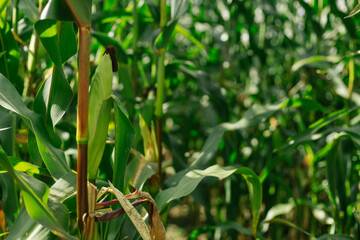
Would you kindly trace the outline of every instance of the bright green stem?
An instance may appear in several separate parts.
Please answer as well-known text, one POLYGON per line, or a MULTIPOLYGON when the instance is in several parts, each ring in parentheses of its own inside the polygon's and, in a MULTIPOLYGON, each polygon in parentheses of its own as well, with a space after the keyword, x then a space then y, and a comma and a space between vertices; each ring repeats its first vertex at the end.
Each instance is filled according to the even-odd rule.
POLYGON ((89 98, 89 67, 90 45, 90 25, 79 27, 79 37, 78 70, 79 68, 78 76, 79 80, 78 97, 77 124, 77 133, 78 151, 77 174, 77 214, 80 234, 83 235, 84 228, 83 215, 88 213, 88 203, 87 180, 87 165, 88 131, 88 120, 89 98))

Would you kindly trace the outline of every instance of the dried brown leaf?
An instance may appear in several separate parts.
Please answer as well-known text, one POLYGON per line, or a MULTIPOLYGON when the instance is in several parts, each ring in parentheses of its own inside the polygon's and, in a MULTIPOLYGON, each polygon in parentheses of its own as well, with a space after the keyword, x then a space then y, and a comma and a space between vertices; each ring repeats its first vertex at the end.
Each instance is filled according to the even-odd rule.
POLYGON ((151 238, 154 240, 165 240, 165 229, 161 220, 156 203, 149 193, 139 191, 139 195, 138 199, 143 201, 147 201, 149 205, 149 221, 151 238))

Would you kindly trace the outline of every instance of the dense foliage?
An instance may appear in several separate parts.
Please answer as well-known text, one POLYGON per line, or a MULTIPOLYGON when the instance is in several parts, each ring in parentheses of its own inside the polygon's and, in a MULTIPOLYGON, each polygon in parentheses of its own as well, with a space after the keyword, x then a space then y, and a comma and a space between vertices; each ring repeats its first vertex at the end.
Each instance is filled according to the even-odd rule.
MULTIPOLYGON (((77 215, 84 212, 76 204, 76 175, 82 171, 76 168, 80 144, 86 144, 88 159, 87 179, 99 188, 107 186, 110 193, 105 200, 118 199, 123 207, 123 195, 136 191, 131 186, 150 193, 152 198, 141 190, 134 204, 142 215, 152 231, 162 224, 155 213, 158 208, 168 239, 360 239, 360 192, 360 144, 359 109, 360 105, 358 43, 360 22, 357 13, 360 8, 354 0, 273 0, 269 1, 225 0, 169 0, 138 0, 77 0, 1 0, 0 8, 0 235, 10 239, 51 239, 59 236, 66 239, 138 239, 142 221, 130 219, 124 214, 110 221, 91 214, 99 211, 99 200, 89 184, 89 206, 84 211, 92 215, 83 223, 77 215), (79 126, 78 94, 89 91, 89 128, 82 136, 79 126), (90 28, 89 64, 81 51, 81 33, 90 28), (81 69, 90 69, 90 89, 79 86, 81 69), (106 46, 114 46, 109 54, 104 54, 106 46), (117 59, 118 73, 111 74, 117 59), (96 226, 90 231, 86 226, 96 226)), ((117 203, 108 211, 115 211, 121 207, 117 203)))

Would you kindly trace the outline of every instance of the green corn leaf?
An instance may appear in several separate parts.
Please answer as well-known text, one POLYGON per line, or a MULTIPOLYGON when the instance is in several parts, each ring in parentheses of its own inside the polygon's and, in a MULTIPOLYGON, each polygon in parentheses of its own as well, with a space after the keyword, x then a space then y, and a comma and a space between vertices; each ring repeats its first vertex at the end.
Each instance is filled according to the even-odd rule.
POLYGON ((8 235, 6 239, 11 240, 15 240, 19 239, 26 240, 40 240, 47 239, 50 237, 51 233, 48 229, 39 224, 33 219, 30 217, 26 210, 26 207, 23 207, 18 215, 9 235, 8 235))
POLYGON ((65 78, 65 76, 62 70, 55 65, 53 68, 53 73, 49 76, 41 87, 35 99, 34 110, 39 113, 46 119, 46 123, 51 126, 55 126, 61 119, 65 113, 72 99, 73 95, 71 88, 69 84, 65 78))
POLYGON ((187 11, 189 2, 188 0, 171 0, 171 21, 176 21, 187 11))
POLYGON ((338 56, 334 55, 336 56, 314 56, 296 61, 291 68, 291 70, 295 72, 296 71, 303 67, 303 66, 315 63, 324 62, 328 62, 333 64, 338 62, 342 60, 342 57, 338 56))
POLYGON ((311 234, 302 229, 302 228, 287 220, 278 218, 273 219, 268 221, 270 223, 277 223, 289 226, 290 227, 294 228, 301 232, 310 237, 311 240, 312 238, 311 234))
POLYGON ((123 192, 124 192, 126 187, 124 182, 125 178, 125 173, 130 151, 135 137, 135 131, 128 117, 128 115, 124 107, 121 103, 119 99, 112 94, 112 98, 114 105, 115 129, 115 155, 113 171, 113 182, 115 187, 123 192))
MULTIPOLYGON (((327 116, 320 119, 314 123, 309 126, 308 130, 305 131, 298 134, 293 137, 289 138, 287 142, 277 149, 273 150, 276 152, 279 152, 281 156, 282 156, 299 144, 306 142, 317 140, 324 136, 330 132, 334 129, 329 129, 319 134, 319 130, 333 122, 343 117, 360 108, 359 106, 356 106, 348 109, 343 109, 332 113, 327 116)), ((261 182, 265 181, 269 173, 276 165, 280 158, 280 157, 277 157, 272 159, 261 172, 260 175, 261 182)), ((286 104, 283 105, 286 106, 286 104)))
POLYGON ((92 1, 90 0, 65 0, 77 23, 81 28, 81 26, 90 25, 91 23, 91 7, 92 1))
POLYGON ((25 12, 25 16, 31 20, 33 21, 37 19, 39 14, 38 11, 37 7, 34 1, 28 0, 22 0, 24 1, 19 1, 19 6, 18 4, 19 9, 23 10, 25 12))
POLYGON ((0 86, 2 86, 0 89, 0 105, 9 110, 13 112, 18 114, 29 128, 35 135, 39 150, 44 162, 52 177, 56 179, 60 178, 68 172, 71 170, 66 163, 64 152, 54 146, 57 144, 51 139, 42 117, 38 114, 31 111, 26 107, 17 91, 5 77, 0 73, 0 86))
POLYGON ((139 119, 140 132, 143 140, 145 158, 147 161, 158 162, 159 156, 158 150, 157 147, 155 133, 153 125, 151 130, 151 132, 142 116, 140 114, 139 119))
MULTIPOLYGON (((192 239, 198 239, 199 235, 205 233, 212 231, 221 230, 222 232, 226 232, 230 230, 234 230, 243 235, 251 235, 253 234, 252 229, 245 228, 245 227, 236 222, 225 222, 214 226, 209 226, 203 227, 193 230, 190 234, 189 238, 192 239)), ((256 235, 256 239, 264 239, 259 232, 256 235)))
MULTIPOLYGON (((47 170, 39 167, 28 162, 24 161, 15 157, 8 157, 11 162, 11 163, 15 170, 19 171, 20 172, 28 173, 37 174, 45 176, 49 176, 49 174, 47 170)), ((2 167, 0 165, 0 173, 6 172, 6 170, 2 167)))
POLYGON ((12 178, 10 174, 6 173, 2 173, 4 174, 0 174, 0 186, 2 193, 2 195, 0 199, 2 204, 2 208, 4 212, 5 216, 5 220, 8 225, 8 226, 12 227, 16 219, 15 218, 17 215, 19 209, 18 194, 14 179, 12 178))
POLYGON ((1 1, 0 4, 0 14, 5 10, 7 6, 10 1, 11 0, 3 0, 5 1, 1 1))
POLYGON ((198 157, 194 161, 190 167, 184 170, 179 172, 166 180, 166 184, 170 186, 177 184, 182 177, 189 171, 195 169, 203 169, 207 167, 214 156, 224 135, 227 131, 238 130, 244 130, 257 125, 267 119, 271 116, 276 112, 282 108, 283 104, 288 101, 266 106, 261 106, 255 105, 245 112, 244 116, 237 122, 233 123, 223 123, 215 127, 206 141, 198 157))
POLYGON ((153 175, 156 174, 157 163, 150 162, 145 160, 145 157, 140 153, 134 150, 135 152, 134 156, 135 155, 128 165, 126 167, 125 183, 128 183, 138 189, 141 189, 145 181, 153 175))
POLYGON ((169 42, 176 25, 177 25, 177 21, 172 21, 174 22, 169 22, 162 32, 160 32, 155 41, 155 49, 159 51, 165 49, 169 42))
POLYGON ((10 160, 0 147, 0 164, 6 169, 19 185, 23 196, 25 205, 28 213, 31 217, 44 226, 50 230, 56 235, 60 237, 71 239, 76 239, 68 234, 64 227, 66 226, 69 219, 68 212, 64 206, 58 203, 48 201, 48 198, 50 190, 46 184, 26 174, 16 171, 13 167, 10 160))
POLYGON ((70 10, 65 1, 66 0, 50 0, 46 5, 42 11, 40 19, 52 19, 60 21, 74 21, 74 19, 70 10))
POLYGON ((40 39, 50 58, 54 62, 53 72, 47 79, 41 87, 36 97, 34 107, 36 112, 42 114, 45 118, 47 123, 51 123, 52 127, 56 125, 65 113, 71 101, 73 94, 70 85, 66 79, 61 65, 77 52, 77 45, 74 30, 71 22, 65 22, 58 24, 56 20, 45 19, 47 20, 39 20, 35 25, 35 29, 40 39), (60 29, 58 30, 58 25, 60 29))
POLYGON ((244 167, 240 168, 230 167, 222 167, 218 165, 214 165, 204 170, 194 170, 190 171, 184 176, 180 180, 178 184, 174 187, 169 188, 164 190, 157 195, 155 200, 159 209, 160 209, 167 203, 171 201, 182 197, 190 194, 205 177, 216 177, 220 180, 226 178, 235 173, 242 175, 246 182, 248 187, 252 211, 253 221, 253 234, 256 234, 257 225, 259 220, 261 204, 262 202, 262 187, 259 179, 253 171, 249 169, 244 167))
MULTIPOLYGON (((17 217, 11 232, 8 237, 8 239, 24 239, 28 240, 39 239, 39 240, 46 239, 51 235, 50 231, 46 228, 38 223, 29 216, 25 207, 20 212, 20 213, 17 217)), ((51 186, 49 196, 49 200, 53 202, 62 203, 71 197, 76 193, 76 174, 70 172, 63 177, 57 180, 53 186, 51 186)))
POLYGON ((350 236, 342 234, 325 234, 323 235, 322 235, 316 238, 316 240, 353 240, 355 239, 350 236))
MULTIPOLYGON (((128 169, 127 164, 128 160, 130 151, 135 137, 135 131, 128 117, 128 115, 124 107, 118 98, 113 95, 111 97, 113 101, 114 109, 115 131, 115 154, 113 168, 113 182, 115 187, 123 192, 127 191, 126 190, 126 184, 129 182, 124 180, 129 178, 124 175, 129 173, 133 168, 128 169)), ((120 230, 118 226, 122 224, 123 218, 117 218, 109 222, 108 227, 109 239, 120 230)), ((134 158, 130 163, 130 165, 137 161, 134 158)), ((130 175, 135 181, 134 177, 137 175, 130 175)), ((147 175, 144 171, 144 175, 140 176, 143 177, 147 175)), ((142 166, 135 166, 140 168, 142 166)))
POLYGON ((110 118, 111 104, 111 100, 108 98, 111 93, 113 72, 112 74, 112 66, 110 54, 105 54, 102 58, 98 67, 92 79, 89 100, 89 131, 88 154, 88 171, 90 179, 95 179, 100 162, 104 151, 110 118))

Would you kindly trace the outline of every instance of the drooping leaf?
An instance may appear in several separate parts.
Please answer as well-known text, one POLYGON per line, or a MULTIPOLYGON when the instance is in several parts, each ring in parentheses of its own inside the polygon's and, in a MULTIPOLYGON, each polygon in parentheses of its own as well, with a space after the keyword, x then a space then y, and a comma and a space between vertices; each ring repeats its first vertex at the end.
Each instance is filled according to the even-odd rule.
POLYGON ((353 240, 355 239, 350 236, 342 234, 325 234, 323 235, 322 235, 316 238, 316 240, 353 240))
POLYGON ((350 15, 348 15, 344 18, 349 18, 359 13, 360 11, 360 3, 358 4, 357 5, 349 14, 350 15))
POLYGON ((7 113, 7 112, 0 108, 0 129, 2 129, 0 132, 0 144, 8 155, 13 155, 15 147, 15 116, 12 114, 7 113))
POLYGON ((77 44, 76 37, 73 25, 73 22, 61 22, 61 26, 59 42, 59 46, 62 65, 66 62, 73 56, 77 53, 77 44))
POLYGON ((36 112, 41 114, 46 119, 46 123, 55 126, 61 119, 65 113, 71 101, 73 94, 71 88, 69 84, 65 78, 63 71, 56 66, 53 67, 53 72, 46 80, 41 87, 35 99, 34 108, 36 112))
MULTIPOLYGON (((28 240, 39 239, 39 240, 46 239, 51 235, 50 231, 46 228, 38 223, 28 215, 25 206, 20 212, 15 221, 14 226, 11 230, 11 232, 8 237, 8 239, 24 239, 28 240)), ((76 193, 76 174, 70 172, 63 177, 57 180, 54 185, 50 187, 49 199, 53 202, 63 203, 65 201, 76 193)))
POLYGON ((64 23, 60 24, 62 30, 58 32, 58 23, 54 20, 47 19, 45 20, 39 20, 35 25, 35 29, 41 41, 54 65, 52 75, 50 75, 40 89, 35 100, 35 111, 42 114, 46 118, 46 123, 51 123, 53 127, 56 125, 65 113, 72 99, 72 91, 63 71, 62 64, 68 60, 72 56, 76 53, 77 49, 76 41, 74 31, 71 23, 64 23))
POLYGON ((56 235, 62 237, 70 239, 76 239, 67 233, 64 227, 68 218, 69 217, 65 215, 68 213, 64 206, 62 206, 57 203, 51 203, 52 206, 50 206, 50 202, 48 202, 49 190, 48 186, 44 183, 26 174, 16 171, 13 167, 10 161, 2 149, 0 149, 0 163, 12 176, 19 185, 23 196, 25 205, 28 213, 31 217, 44 226, 50 230, 56 235), (55 218, 54 212, 50 210, 51 208, 57 213, 55 218), (56 205, 57 207, 53 206, 56 205))
POLYGON ((11 175, 7 173, 2 173, 4 174, 0 174, 0 187, 2 191, 1 202, 3 211, 5 215, 4 223, 4 225, 6 221, 7 227, 11 228, 13 225, 16 217, 19 210, 18 197, 18 192, 16 187, 15 182, 11 175))
POLYGON ((267 221, 270 223, 277 223, 286 225, 290 227, 294 228, 303 233, 311 238, 312 237, 310 233, 307 232, 300 227, 289 221, 285 219, 277 218, 267 221))
POLYGON ((36 6, 34 1, 28 0, 22 0, 24 1, 19 1, 19 9, 23 10, 25 12, 25 16, 31 20, 33 21, 37 19, 39 14, 36 6))
POLYGON ((30 156, 34 165, 40 166, 42 162, 41 154, 40 154, 36 139, 36 138, 33 132, 32 131, 28 131, 28 147, 30 156))
MULTIPOLYGON (((49 176, 48 170, 40 168, 28 162, 22 160, 15 157, 9 157, 9 159, 15 170, 19 171, 20 172, 28 173, 37 174, 45 176, 49 176)), ((6 170, 2 167, 0 165, 0 173, 6 172, 6 170)))
POLYGON ((40 19, 52 19, 60 21, 74 21, 74 17, 72 15, 70 10, 66 4, 65 0, 50 0, 46 5, 43 10, 41 14, 40 19))
MULTIPOLYGON (((343 117, 360 108, 358 105, 349 109, 343 109, 332 113, 327 116, 320 119, 314 123, 309 126, 308 130, 301 132, 293 137, 289 138, 287 142, 277 149, 275 149, 275 152, 280 152, 281 154, 285 154, 293 148, 293 147, 306 142, 317 140, 326 135, 326 131, 322 133, 318 133, 319 130, 333 122, 343 117)), ((276 157, 271 160, 265 167, 260 174, 261 182, 265 181, 269 173, 276 165, 280 158, 281 157, 276 157)), ((330 128, 327 132, 333 131, 330 128)))
POLYGON ((54 146, 54 141, 50 137, 48 131, 45 126, 45 123, 43 119, 40 115, 33 112, 28 109, 23 102, 20 96, 15 89, 7 79, 0 73, 0 85, 2 86, 0 89, 0 105, 9 110, 15 113, 19 114, 31 131, 36 135, 36 139, 39 149, 41 155, 46 166, 53 178, 57 179, 60 178, 68 172, 71 171, 66 163, 64 152, 54 146))
POLYGON ((58 28, 56 20, 46 19, 44 20, 40 20, 35 23, 35 29, 39 37, 49 56, 52 61, 56 66, 60 67, 62 63, 58 39, 58 28))
POLYGON ((3 0, 5 1, 1 1, 0 4, 0 14, 5 10, 7 6, 10 1, 11 0, 3 0))
POLYGON ((268 118, 283 107, 283 106, 288 101, 284 101, 284 102, 276 104, 265 106, 261 106, 255 105, 245 112, 244 116, 237 122, 233 123, 223 123, 215 127, 206 141, 203 147, 201 152, 198 156, 193 162, 190 167, 182 171, 181 171, 167 179, 165 183, 170 186, 177 184, 182 177, 188 172, 194 169, 203 169, 207 167, 214 156, 218 148, 223 136, 225 132, 233 130, 244 130, 253 126, 255 126, 262 122, 268 118))
POLYGON ((177 20, 187 11, 189 2, 188 0, 171 0, 171 21, 175 21, 177 20))
POLYGON ((159 209, 160 209, 167 203, 173 200, 180 198, 189 194, 194 191, 197 185, 206 177, 216 177, 220 180, 226 178, 231 175, 235 173, 242 175, 246 181, 248 187, 252 211, 253 221, 253 234, 256 234, 256 230, 259 219, 260 213, 260 209, 262 201, 262 189, 261 184, 259 179, 253 171, 249 169, 244 167, 240 168, 230 167, 220 167, 219 165, 215 165, 203 170, 195 170, 189 171, 186 175, 182 177, 176 186, 164 190, 157 195, 155 200, 159 209))
POLYGON ((152 239, 148 228, 141 216, 137 211, 120 191, 118 190, 109 182, 110 188, 111 189, 118 200, 120 204, 125 211, 127 215, 135 226, 139 233, 141 237, 145 240, 150 240, 152 239))
POLYGON ((338 56, 334 55, 336 56, 314 56, 296 61, 293 65, 291 69, 294 72, 298 70, 303 66, 315 63, 324 62, 328 62, 333 64, 338 62, 342 60, 342 57, 338 56))
POLYGON ((165 240, 165 229, 161 220, 156 203, 149 193, 140 191, 139 194, 138 199, 141 200, 147 201, 149 206, 149 218, 148 223, 149 221, 151 239, 161 240, 165 240))
MULTIPOLYGON (((209 226, 203 227, 193 230, 190 234, 189 238, 192 239, 198 239, 199 235, 211 231, 221 230, 222 232, 226 232, 230 230, 234 230, 238 232, 239 234, 248 235, 252 235, 253 233, 251 229, 246 228, 238 223, 236 222, 226 222, 213 226, 209 226)), ((257 239, 263 239, 263 238, 260 233, 257 233, 256 235, 257 239)))
POLYGON ((155 41, 155 49, 159 51, 163 51, 163 49, 165 49, 169 42, 176 25, 177 25, 177 21, 176 21, 169 23, 164 29, 164 30, 160 32, 155 41))
POLYGON ((30 217, 26 210, 26 207, 23 207, 17 217, 13 227, 10 232, 10 233, 7 237, 8 240, 15 240, 19 239, 28 240, 40 240, 49 238, 49 235, 51 235, 51 232, 46 228, 37 223, 35 220, 30 217))

